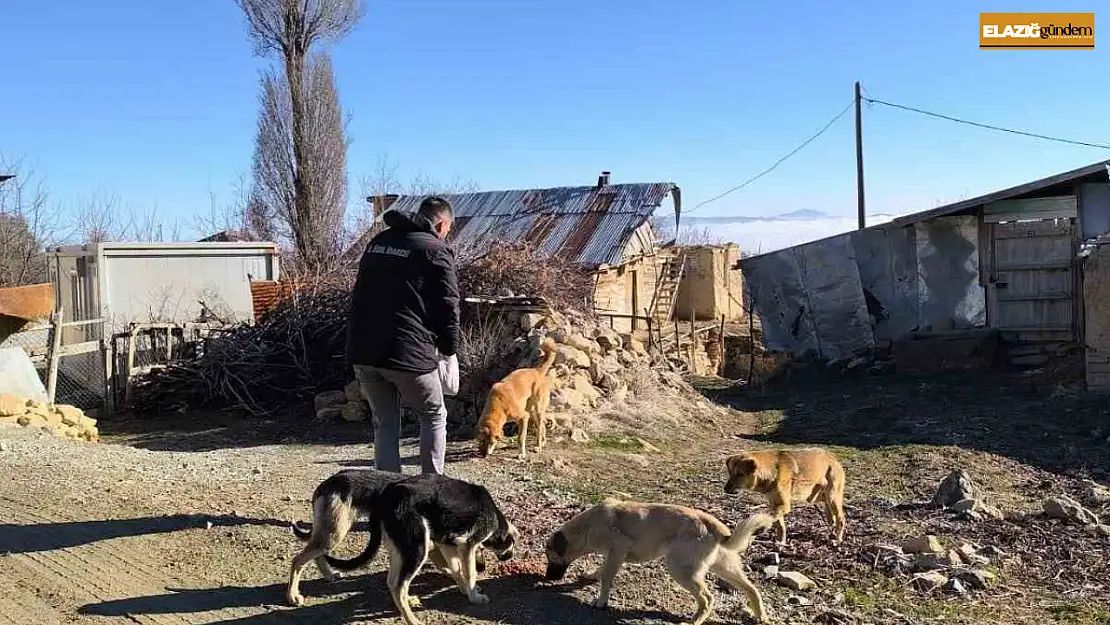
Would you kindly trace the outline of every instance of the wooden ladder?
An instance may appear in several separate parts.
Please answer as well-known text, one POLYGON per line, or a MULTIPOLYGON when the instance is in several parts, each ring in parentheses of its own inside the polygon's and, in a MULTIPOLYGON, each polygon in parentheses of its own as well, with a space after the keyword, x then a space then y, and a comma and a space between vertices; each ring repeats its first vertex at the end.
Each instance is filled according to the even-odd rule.
POLYGON ((674 313, 679 285, 684 274, 686 257, 686 253, 676 250, 664 252, 658 281, 652 303, 652 316, 657 323, 665 323, 671 320, 674 313))

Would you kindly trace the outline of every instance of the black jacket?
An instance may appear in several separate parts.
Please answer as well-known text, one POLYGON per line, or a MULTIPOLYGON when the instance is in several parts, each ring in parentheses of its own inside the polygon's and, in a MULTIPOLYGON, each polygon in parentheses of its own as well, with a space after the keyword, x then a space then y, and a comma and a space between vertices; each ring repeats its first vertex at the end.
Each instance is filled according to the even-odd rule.
POLYGON ((437 351, 448 357, 457 353, 459 328, 459 299, 454 254, 444 241, 436 236, 426 219, 389 210, 382 217, 387 228, 369 242, 362 256, 352 296, 352 305, 348 325, 347 357, 349 364, 372 366, 408 372, 427 373, 438 367, 437 351))

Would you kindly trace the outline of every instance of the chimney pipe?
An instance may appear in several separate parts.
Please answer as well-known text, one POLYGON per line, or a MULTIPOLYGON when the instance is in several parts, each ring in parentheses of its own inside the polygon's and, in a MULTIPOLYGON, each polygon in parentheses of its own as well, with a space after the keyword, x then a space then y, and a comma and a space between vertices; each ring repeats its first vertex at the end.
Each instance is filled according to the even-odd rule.
POLYGON ((600 187, 608 186, 610 183, 610 171, 602 171, 598 179, 597 185, 600 189, 600 187))

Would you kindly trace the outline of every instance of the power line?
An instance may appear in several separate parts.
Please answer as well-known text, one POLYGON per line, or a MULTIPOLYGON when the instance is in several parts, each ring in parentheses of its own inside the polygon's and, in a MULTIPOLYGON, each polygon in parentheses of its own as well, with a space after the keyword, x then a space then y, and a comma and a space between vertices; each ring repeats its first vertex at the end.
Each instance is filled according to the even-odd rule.
POLYGON ((1105 149, 1110 149, 1110 145, 1092 143, 1044 135, 986 124, 962 119, 913 107, 889 102, 864 96, 863 100, 869 103, 879 104, 920 114, 976 127, 1035 138, 1074 145, 1105 149))
POLYGON ((784 162, 799 152, 823 134, 850 110, 852 109, 855 103, 854 98, 846 107, 837 114, 817 132, 784 156, 779 159, 767 169, 714 197, 697 204, 691 210, 683 211, 684 215, 694 212, 703 206, 722 198, 749 185, 774 170, 784 162))

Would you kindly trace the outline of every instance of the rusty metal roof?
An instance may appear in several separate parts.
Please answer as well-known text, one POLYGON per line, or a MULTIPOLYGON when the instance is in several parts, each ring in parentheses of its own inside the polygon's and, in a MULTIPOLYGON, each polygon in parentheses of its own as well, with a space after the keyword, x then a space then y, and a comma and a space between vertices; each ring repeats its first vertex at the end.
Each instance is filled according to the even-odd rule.
MULTIPOLYGON (((598 186, 566 187, 543 189, 497 191, 444 195, 453 208, 455 223, 450 239, 454 246, 480 252, 499 241, 529 241, 545 253, 561 256, 590 269, 604 264, 613 265, 621 263, 624 249, 635 230, 645 223, 668 195, 672 196, 676 212, 680 210, 680 195, 678 187, 672 183, 632 183, 598 186)), ((389 209, 413 213, 426 195, 412 195, 399 197, 389 209)), ((357 249, 360 254, 367 241, 359 240, 357 249)))

